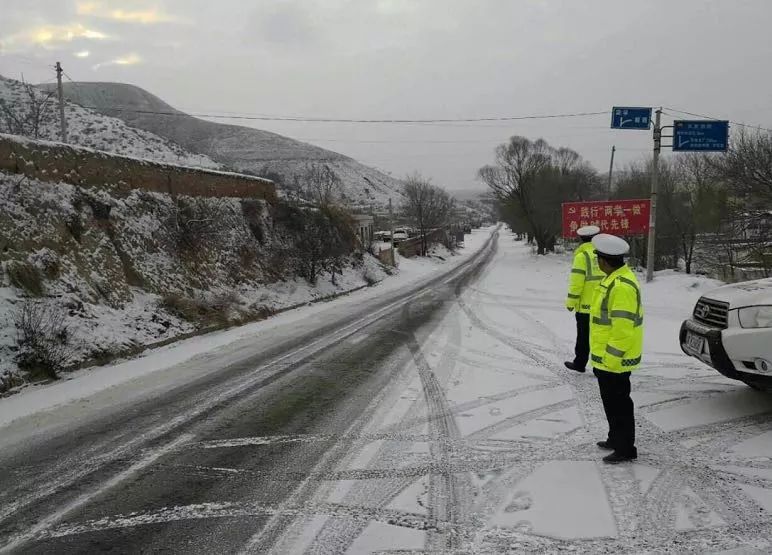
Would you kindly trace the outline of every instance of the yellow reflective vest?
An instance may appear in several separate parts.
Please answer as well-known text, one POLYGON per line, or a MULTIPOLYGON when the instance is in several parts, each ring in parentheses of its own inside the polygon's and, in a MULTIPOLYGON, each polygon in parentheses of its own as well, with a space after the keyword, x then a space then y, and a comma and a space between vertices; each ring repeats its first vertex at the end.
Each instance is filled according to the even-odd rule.
POLYGON ((599 268, 592 243, 586 242, 579 246, 575 252, 571 272, 569 278, 569 284, 566 307, 580 313, 589 314, 595 291, 598 285, 604 277, 602 272, 599 268))
POLYGON ((643 309, 639 284, 635 275, 628 266, 624 265, 604 278, 598 286, 592 305, 590 335, 591 357, 593 368, 618 373, 628 372, 637 368, 641 361, 643 342, 643 309))

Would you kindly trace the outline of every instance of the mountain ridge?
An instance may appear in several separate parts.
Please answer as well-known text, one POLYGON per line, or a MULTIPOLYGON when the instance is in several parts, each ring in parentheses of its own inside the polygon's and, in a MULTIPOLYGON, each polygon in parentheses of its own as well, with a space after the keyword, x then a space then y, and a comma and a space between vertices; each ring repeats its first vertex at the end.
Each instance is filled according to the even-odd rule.
MULTIPOLYGON (((245 126, 218 123, 198 118, 176 109, 157 96, 135 85, 110 82, 71 82, 63 85, 66 99, 111 117, 119 118, 130 126, 148 131, 171 141, 192 152, 205 155, 222 164, 238 171, 256 174, 279 174, 287 187, 300 178, 310 162, 327 164, 342 180, 342 199, 350 204, 385 205, 389 198, 399 199, 401 185, 399 181, 373 168, 368 167, 345 155, 275 133, 245 126)), ((52 85, 42 86, 50 91, 52 85)))
MULTIPOLYGON (((164 163, 220 170, 224 167, 205 155, 190 152, 174 142, 145 130, 132 127, 122 120, 85 108, 68 100, 65 104, 65 113, 68 124, 68 143, 77 146, 86 147, 105 152, 164 163)), ((59 117, 54 99, 48 97, 42 89, 0 75, 0 132, 52 141, 60 141, 59 117), (39 118, 31 115, 39 110, 39 118), (32 123, 37 119, 37 124, 32 123)))

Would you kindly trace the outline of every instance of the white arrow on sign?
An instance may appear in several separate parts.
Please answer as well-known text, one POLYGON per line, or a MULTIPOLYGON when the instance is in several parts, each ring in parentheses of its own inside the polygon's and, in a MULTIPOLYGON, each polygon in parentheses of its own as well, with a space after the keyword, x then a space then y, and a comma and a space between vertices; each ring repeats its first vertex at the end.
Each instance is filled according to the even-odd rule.
POLYGON ((683 140, 680 136, 679 139, 679 148, 691 142, 691 139, 689 139, 683 140))

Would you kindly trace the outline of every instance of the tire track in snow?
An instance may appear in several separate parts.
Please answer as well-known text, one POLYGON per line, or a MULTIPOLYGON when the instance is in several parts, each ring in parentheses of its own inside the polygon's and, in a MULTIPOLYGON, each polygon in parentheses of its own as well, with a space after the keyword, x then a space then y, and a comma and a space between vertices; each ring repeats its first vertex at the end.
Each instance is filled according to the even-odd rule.
MULTIPOLYGON (((415 481, 414 477, 382 480, 371 484, 354 484, 346 495, 345 501, 355 504, 366 504, 377 507, 384 507, 415 481)), ((335 545, 338 551, 344 551, 366 529, 366 524, 332 518, 328 520, 322 528, 307 551, 311 553, 324 553, 327 545, 335 545)), ((436 367, 444 370, 443 377, 447 378, 453 367, 453 354, 462 339, 459 326, 453 326, 445 339, 445 344, 441 350, 442 355, 436 367)), ((370 465, 378 465, 390 468, 399 467, 405 458, 401 446, 388 442, 379 448, 371 460, 370 465)), ((449 449, 452 451, 456 438, 449 438, 438 426, 430 424, 430 437, 436 440, 429 444, 433 460, 435 455, 449 449)), ((438 407, 435 402, 426 398, 425 392, 423 398, 413 402, 401 421, 417 420, 420 414, 431 414, 432 407, 438 407)), ((435 416, 422 419, 434 421, 449 417, 442 414, 447 411, 446 405, 443 410, 435 410, 435 416)), ((409 328, 410 308, 405 306, 402 312, 402 319, 405 323, 404 328, 409 328)), ((421 369, 416 363, 414 351, 408 346, 411 358, 420 375, 421 369)), ((408 344, 418 341, 413 334, 404 334, 408 344)), ((387 429, 387 436, 393 435, 390 430, 400 430, 402 426, 398 423, 387 429)), ((434 541, 434 534, 430 534, 430 541, 434 541)), ((434 511, 430 502, 429 512, 434 511)), ((437 386, 441 389, 441 385, 437 381, 437 386)))
POLYGON ((556 402, 506 418, 479 430, 467 436, 467 440, 486 440, 499 433, 520 424, 523 424, 555 412, 571 407, 576 406, 576 401, 572 399, 556 402))
POLYGON ((434 530, 433 525, 424 515, 402 511, 379 508, 343 505, 334 503, 290 505, 279 507, 257 503, 241 502, 212 502, 166 508, 153 511, 131 513, 126 515, 116 515, 74 524, 64 524, 38 533, 37 540, 63 537, 88 533, 189 520, 242 518, 246 517, 279 516, 285 518, 311 517, 322 515, 363 523, 381 522, 397 526, 419 530, 434 530))
MULTIPOLYGON (((444 392, 423 353, 417 340, 414 335, 407 344, 418 370, 428 410, 430 432, 452 441, 461 437, 444 392)), ((444 472, 431 475, 429 489, 429 507, 430 521, 437 523, 449 523, 455 530, 462 519, 460 511, 464 510, 458 495, 457 477, 453 472, 444 472)), ((431 460, 438 460, 440 467, 449 468, 449 460, 453 448, 449 444, 430 444, 431 460)), ((442 538, 430 537, 429 547, 435 549, 454 549, 457 545, 457 540, 452 532, 442 538)))
MULTIPOLYGON (((541 391, 554 388, 561 384, 558 382, 545 382, 545 383, 527 386, 492 395, 487 395, 474 400, 463 403, 452 405, 449 411, 449 415, 457 415, 466 411, 471 410, 504 400, 513 399, 523 394, 541 391)), ((398 432, 408 430, 427 423, 430 421, 430 417, 419 417, 411 420, 405 420, 384 429, 384 433, 398 432)), ((436 418, 442 415, 435 415, 436 418)))
MULTIPOLYGON (((289 497, 278 507, 278 511, 271 514, 269 521, 247 540, 242 552, 253 553, 262 553, 272 548, 285 532, 299 518, 304 517, 302 513, 283 512, 283 509, 290 509, 295 506, 308 505, 319 490, 319 481, 311 480, 307 473, 303 480, 289 497)), ((377 410, 388 396, 389 387, 384 387, 379 390, 362 413, 354 420, 341 437, 346 438, 356 438, 363 435, 362 432, 377 410)), ((336 441, 324 454, 321 459, 314 467, 311 474, 329 471, 337 467, 341 460, 347 457, 351 448, 351 441, 336 441)), ((403 367, 399 356, 395 356, 388 371, 392 379, 401 373, 403 367)))
MULTIPOLYGON (((432 371, 434 379, 432 384, 424 385, 426 374, 421 377, 421 365, 416 363, 424 392, 424 399, 414 402, 402 420, 405 421, 418 420, 418 414, 425 409, 430 414, 422 420, 430 420, 430 427, 449 418, 453 424, 447 430, 452 431, 455 425, 442 389, 442 385, 432 371), (443 401, 438 405, 427 393, 434 394, 439 393, 443 401)), ((333 541, 339 551, 343 551, 364 530, 363 526, 345 526, 331 518, 324 526, 308 549, 310 553, 323 552, 326 545, 333 541)), ((412 480, 397 480, 372 488, 348 493, 347 498, 366 497, 368 503, 380 506, 385 506, 407 487, 412 484, 412 480)), ((442 352, 437 368, 443 370, 442 377, 446 383, 455 365, 455 356, 461 343, 461 332, 456 319, 452 319, 454 324, 442 352)), ((498 237, 498 231, 490 241, 490 247, 480 262, 458 280, 456 291, 463 287, 478 274, 481 269, 488 264, 496 252, 498 237)), ((380 449, 373 459, 374 462, 399 461, 402 454, 392 446, 386 445, 380 449)), ((454 478, 441 485, 456 487, 458 479, 454 478)), ((431 493, 438 488, 430 488, 430 495, 442 502, 442 497, 431 493)), ((409 306, 403 308, 403 318, 409 318, 409 306)), ((430 533, 429 543, 434 544, 437 538, 430 533)), ((431 502, 428 510, 436 512, 436 505, 431 502)), ((414 336, 408 341, 415 340, 420 354, 420 345, 414 336)), ((444 537, 439 543, 447 544, 448 538, 444 537)), ((397 424, 390 429, 399 429, 402 424, 397 424)), ((459 509, 457 497, 454 511, 459 509)), ((447 445, 438 452, 442 453, 447 445)), ((416 352, 414 344, 412 351, 416 352)), ((449 538, 451 544, 454 538, 449 538)), ((444 442, 450 444, 456 442, 444 442)))

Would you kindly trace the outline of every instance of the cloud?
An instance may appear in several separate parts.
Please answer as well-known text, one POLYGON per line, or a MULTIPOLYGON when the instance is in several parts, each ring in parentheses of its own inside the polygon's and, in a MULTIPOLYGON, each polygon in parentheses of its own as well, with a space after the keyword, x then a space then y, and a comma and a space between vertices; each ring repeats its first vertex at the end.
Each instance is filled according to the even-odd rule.
POLYGON ((85 58, 89 57, 90 53, 88 50, 84 51, 75 52, 73 55, 78 58, 85 58))
POLYGON ((93 70, 98 70, 104 67, 113 66, 124 66, 137 65, 142 63, 142 58, 138 54, 132 53, 125 56, 120 57, 115 59, 104 62, 99 63, 93 66, 93 70))
POLYGON ((96 1, 83 1, 77 3, 76 10, 77 14, 81 16, 86 16, 128 23, 151 24, 176 21, 176 18, 161 11, 154 7, 152 8, 134 10, 116 9, 111 9, 102 2, 96 1))
POLYGON ((304 8, 304 4, 295 0, 274 5, 264 6, 257 12, 258 22, 257 27, 259 31, 253 35, 255 38, 286 47, 300 47, 307 46, 318 39, 318 30, 313 20, 310 10, 304 8))
POLYGON ((65 25, 44 25, 19 32, 3 39, 2 43, 5 48, 12 50, 32 46, 40 46, 46 48, 51 48, 80 39, 93 40, 103 40, 109 38, 108 34, 93 28, 89 28, 79 23, 65 25))
POLYGON ((376 12, 380 14, 389 15, 402 15, 416 12, 418 8, 414 2, 410 0, 379 0, 376 4, 376 12))

